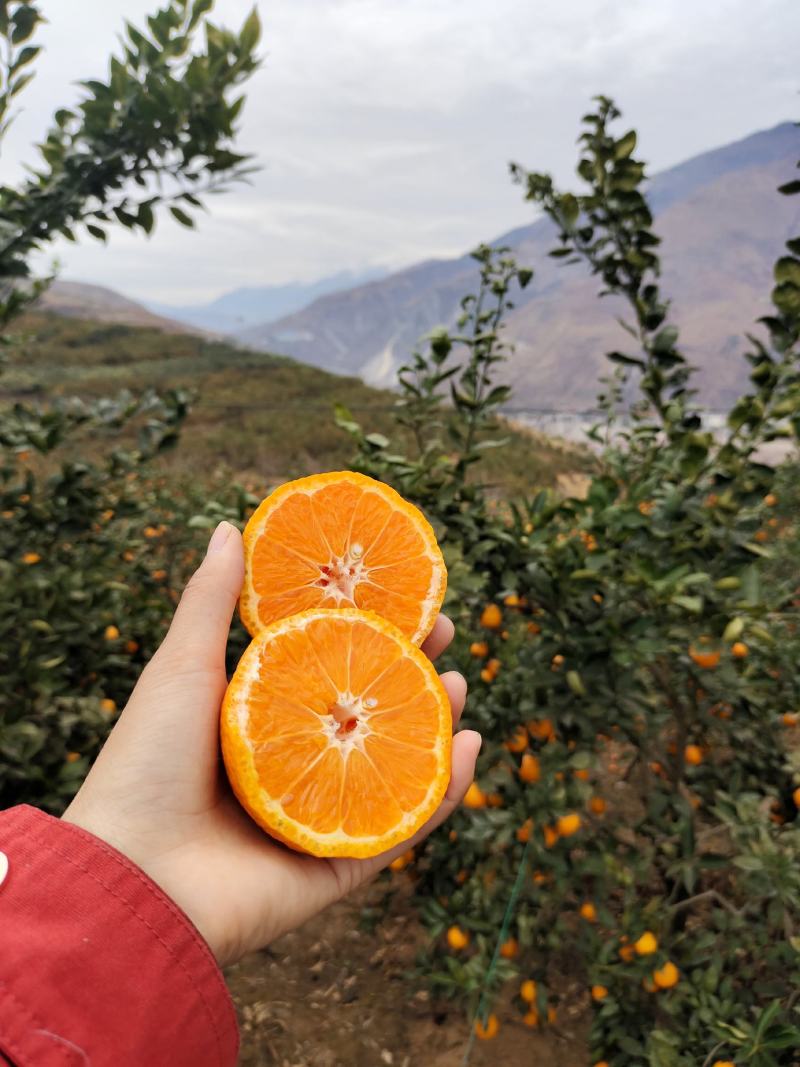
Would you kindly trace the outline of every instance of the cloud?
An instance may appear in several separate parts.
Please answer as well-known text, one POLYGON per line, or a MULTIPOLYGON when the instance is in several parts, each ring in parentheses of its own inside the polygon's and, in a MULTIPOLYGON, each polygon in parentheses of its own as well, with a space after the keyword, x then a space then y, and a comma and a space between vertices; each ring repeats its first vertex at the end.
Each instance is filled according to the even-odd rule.
MULTIPOLYGON (((621 4, 616 0, 492 0, 315 0, 273 0, 258 5, 264 25, 265 63, 250 84, 240 144, 256 153, 262 168, 251 183, 211 202, 213 213, 191 234, 166 221, 151 242, 120 233, 107 250, 88 242, 59 249, 68 275, 101 280, 136 296, 184 302, 201 301, 238 284, 280 283, 373 264, 399 266, 428 256, 455 254, 528 220, 530 212, 506 177, 509 158, 552 171, 562 180, 571 178, 578 120, 594 92, 614 94, 641 135, 642 150, 657 169, 781 120, 797 111, 798 76, 792 44, 800 34, 800 5, 794 0, 706 0, 663 0, 658 4, 621 4)), ((12 172, 54 108, 75 99, 74 80, 101 73, 124 17, 139 22, 155 0, 82 0, 81 4, 51 5, 44 61, 3 157, 12 172)), ((250 8, 249 0, 217 0, 215 19, 237 26, 250 8)))

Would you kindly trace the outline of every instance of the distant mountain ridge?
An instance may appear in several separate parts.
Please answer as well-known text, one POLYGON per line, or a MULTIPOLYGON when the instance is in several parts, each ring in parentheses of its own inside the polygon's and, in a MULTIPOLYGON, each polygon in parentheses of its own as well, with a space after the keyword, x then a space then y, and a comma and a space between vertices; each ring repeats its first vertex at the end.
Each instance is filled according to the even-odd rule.
MULTIPOLYGON (((662 244, 664 293, 673 297, 673 320, 680 328, 684 349, 701 368, 696 381, 704 401, 714 408, 726 405, 741 391, 748 367, 738 355, 744 347, 743 335, 768 308, 772 264, 787 238, 800 232, 800 209, 795 198, 780 197, 775 187, 795 176, 800 152, 800 129, 790 122, 694 157, 654 176, 647 186, 662 244)), ((322 297, 305 309, 266 325, 247 328, 238 335, 243 342, 259 349, 283 352, 300 360, 344 374, 356 374, 375 385, 390 385, 419 338, 436 325, 454 323, 462 296, 476 287, 477 273, 469 254, 454 259, 427 261, 347 291, 322 297)), ((509 316, 507 334, 517 347, 507 369, 517 404, 560 410, 584 410, 595 402, 598 377, 606 370, 604 352, 626 346, 629 339, 614 319, 625 309, 610 299, 597 300, 598 283, 582 267, 563 268, 547 256, 556 234, 548 220, 540 219, 495 240, 512 246, 520 263, 535 267, 535 281, 515 300, 517 306, 509 316)))
POLYGON ((198 328, 222 334, 234 334, 255 324, 262 325, 303 309, 321 296, 355 287, 384 276, 388 272, 378 267, 362 271, 342 271, 309 283, 291 283, 282 285, 243 287, 229 291, 209 303, 198 305, 176 305, 147 301, 146 306, 153 312, 198 328))

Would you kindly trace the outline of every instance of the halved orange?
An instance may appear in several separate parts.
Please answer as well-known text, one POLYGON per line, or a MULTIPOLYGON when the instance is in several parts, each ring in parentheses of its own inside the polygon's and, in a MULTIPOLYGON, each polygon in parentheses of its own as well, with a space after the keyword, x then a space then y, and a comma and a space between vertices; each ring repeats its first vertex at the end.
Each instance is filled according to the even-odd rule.
POLYGON ((355 607, 373 611, 392 622, 415 643, 421 643, 433 627, 446 590, 446 568, 432 528, 420 511, 387 485, 357 473, 345 471, 310 476, 284 484, 263 501, 248 521, 244 534, 246 573, 240 601, 240 617, 251 634, 279 619, 313 608, 355 607))
POLYGON ((450 773, 452 718, 447 694, 429 659, 395 627, 372 612, 350 609, 314 609, 278 622, 258 632, 241 659, 224 697, 221 724, 222 751, 229 779, 241 804, 265 831, 293 848, 319 856, 372 857, 409 838, 434 812, 444 796, 450 773))

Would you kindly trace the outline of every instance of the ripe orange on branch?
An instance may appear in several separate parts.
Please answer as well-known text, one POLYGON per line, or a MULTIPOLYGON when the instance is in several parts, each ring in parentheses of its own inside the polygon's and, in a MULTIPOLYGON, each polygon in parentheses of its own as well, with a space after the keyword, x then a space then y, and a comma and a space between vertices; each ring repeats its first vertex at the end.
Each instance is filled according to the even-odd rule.
POLYGON ((721 659, 721 655, 720 651, 715 649, 691 648, 688 655, 698 668, 710 670, 717 668, 721 659))
POLYGON ((315 475, 286 483, 264 500, 250 518, 244 532, 246 575, 240 601, 240 617, 251 634, 278 620, 303 611, 319 608, 359 608, 376 612, 418 644, 428 635, 439 612, 446 588, 446 568, 432 528, 421 512, 387 485, 357 473, 346 471, 315 475))
POLYGON ((241 804, 266 832, 296 849, 320 856, 374 856, 411 837, 435 811, 444 795, 450 775, 452 716, 447 694, 429 659, 395 627, 375 614, 352 609, 317 609, 278 622, 257 634, 240 661, 223 700, 221 727, 222 751, 231 784, 241 804))

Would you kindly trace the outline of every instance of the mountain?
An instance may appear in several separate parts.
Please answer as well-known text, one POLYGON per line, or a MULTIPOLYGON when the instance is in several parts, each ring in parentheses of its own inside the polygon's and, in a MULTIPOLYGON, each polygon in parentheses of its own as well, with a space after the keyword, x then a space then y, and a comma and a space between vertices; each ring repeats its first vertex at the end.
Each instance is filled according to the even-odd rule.
POLYGON ((153 302, 146 302, 151 311, 210 332, 232 334, 257 324, 262 325, 301 310, 322 296, 361 285, 385 275, 385 271, 375 268, 359 272, 344 271, 318 280, 312 283, 293 283, 277 286, 243 287, 228 292, 209 303, 197 305, 172 305, 153 302))
POLYGON ((109 322, 133 326, 150 327, 170 333, 196 333, 198 330, 187 330, 185 324, 154 314, 140 304, 125 297, 113 290, 98 285, 69 281, 56 280, 37 301, 37 309, 72 318, 92 319, 96 322, 109 322))
MULTIPOLYGON (((743 333, 768 309, 772 265, 786 239, 800 232, 799 199, 777 195, 776 186, 794 177, 800 152, 800 129, 789 122, 690 159, 653 177, 648 189, 662 243, 664 292, 673 298, 673 316, 687 353, 701 368, 696 380, 702 399, 712 407, 724 407, 739 393, 746 379, 746 364, 740 357, 743 333)), ((345 292, 324 296, 304 310, 241 332, 239 338, 252 347, 282 352, 337 373, 356 374, 374 385, 390 385, 419 338, 436 325, 454 323, 462 296, 477 286, 475 263, 466 254, 456 259, 427 261, 345 292)), ((564 267, 546 255, 555 242, 555 230, 545 218, 501 236, 495 243, 511 245, 520 263, 535 267, 535 280, 517 298, 506 332, 517 348, 507 367, 517 406, 577 412, 593 407, 599 376, 607 370, 604 351, 629 348, 630 338, 614 319, 625 310, 614 298, 597 299, 598 284, 582 266, 564 267)))

